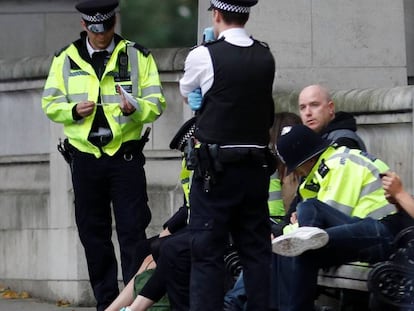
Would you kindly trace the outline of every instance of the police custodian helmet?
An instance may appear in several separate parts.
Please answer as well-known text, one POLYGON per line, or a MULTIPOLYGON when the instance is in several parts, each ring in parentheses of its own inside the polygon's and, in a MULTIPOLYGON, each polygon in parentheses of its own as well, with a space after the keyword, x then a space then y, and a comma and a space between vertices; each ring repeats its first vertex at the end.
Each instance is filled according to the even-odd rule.
POLYGON ((171 141, 169 145, 170 149, 176 149, 184 152, 184 148, 188 140, 188 138, 192 137, 195 131, 195 127, 196 117, 192 117, 192 118, 186 121, 179 129, 171 141))
POLYGON ((322 138, 310 128, 304 125, 295 125, 290 128, 290 130, 285 131, 279 138, 277 142, 277 153, 280 159, 287 167, 287 173, 289 174, 297 168, 309 160, 325 151, 333 142, 322 138))
POLYGON ((115 9, 118 5, 118 0, 88 0, 84 1, 80 1, 75 7, 81 14, 82 18, 85 22, 89 31, 96 33, 104 32, 110 29, 114 26, 115 22, 115 9))
POLYGON ((250 13, 250 7, 251 7, 257 4, 258 0, 210 0, 211 5, 209 9, 209 10, 214 9, 237 13, 250 13))

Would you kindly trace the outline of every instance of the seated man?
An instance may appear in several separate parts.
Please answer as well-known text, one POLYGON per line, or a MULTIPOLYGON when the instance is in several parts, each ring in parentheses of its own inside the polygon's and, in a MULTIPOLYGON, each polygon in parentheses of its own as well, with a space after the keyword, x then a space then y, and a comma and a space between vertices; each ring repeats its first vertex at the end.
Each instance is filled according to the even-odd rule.
MULTIPOLYGON (((302 296, 304 287, 308 291, 316 286, 318 268, 326 265, 339 265, 351 261, 363 261, 374 263, 387 260, 394 251, 393 242, 396 236, 405 229, 414 225, 414 199, 403 188, 399 178, 395 173, 387 172, 383 178, 383 186, 387 199, 392 203, 396 204, 398 211, 379 220, 368 218, 351 217, 315 199, 311 199, 304 202, 298 207, 298 219, 300 226, 297 230, 275 239, 273 243, 273 250, 277 253, 284 256, 299 256, 291 260, 293 265, 291 278, 295 278, 294 284, 301 285, 288 288, 293 296, 297 295, 302 296), (313 251, 305 252, 312 249, 313 251)), ((313 301, 310 296, 308 302, 303 302, 303 299, 285 309, 279 310, 313 310, 313 301)))
POLYGON ((303 123, 317 133, 323 138, 335 141, 338 145, 345 146, 352 149, 358 149, 366 151, 366 148, 364 143, 357 133, 357 127, 355 118, 349 113, 343 111, 335 112, 335 105, 329 92, 327 89, 320 85, 311 85, 303 88, 298 97, 299 114, 303 123))
MULTIPOLYGON (((384 196, 379 173, 385 173, 389 168, 385 163, 360 150, 337 146, 331 142, 323 139, 317 134, 306 126, 299 125, 292 127, 291 131, 280 137, 277 143, 277 151, 280 158, 287 166, 289 172, 295 172, 305 178, 298 191, 303 199, 298 217, 308 205, 317 203, 328 205, 339 215, 351 216, 353 220, 368 217, 379 219, 395 211, 394 206, 388 203, 384 196)), ((277 298, 279 310, 296 310, 305 311, 312 310, 316 292, 317 272, 319 268, 333 266, 358 259, 342 244, 337 252, 328 251, 311 258, 312 252, 305 256, 306 260, 301 256, 291 258, 283 256, 278 256, 278 262, 273 269, 276 279, 273 294, 277 298)), ((323 234, 316 232, 317 244, 308 243, 310 247, 321 247, 327 241, 323 234)), ((280 239, 274 239, 273 247, 274 253, 280 253, 280 239)), ((370 258, 362 257, 361 260, 366 261, 370 258)), ((342 220, 338 218, 338 225, 342 220)))

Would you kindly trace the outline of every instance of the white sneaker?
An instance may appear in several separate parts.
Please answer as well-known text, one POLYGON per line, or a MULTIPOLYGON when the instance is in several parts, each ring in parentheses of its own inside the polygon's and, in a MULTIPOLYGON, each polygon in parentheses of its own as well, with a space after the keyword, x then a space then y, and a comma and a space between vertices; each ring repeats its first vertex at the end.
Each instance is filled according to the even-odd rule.
POLYGON ((297 256, 308 250, 321 248, 327 244, 329 237, 326 231, 316 227, 300 227, 295 230, 289 233, 285 234, 273 239, 272 244, 272 251, 277 254, 290 257, 297 256))

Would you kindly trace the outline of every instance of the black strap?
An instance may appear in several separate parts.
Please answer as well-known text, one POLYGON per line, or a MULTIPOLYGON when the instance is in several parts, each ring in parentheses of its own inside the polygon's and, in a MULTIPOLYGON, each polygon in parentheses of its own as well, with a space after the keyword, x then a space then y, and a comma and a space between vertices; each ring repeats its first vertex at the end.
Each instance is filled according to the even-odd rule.
POLYGON ((104 72, 106 63, 106 60, 109 55, 110 54, 106 51, 99 51, 101 52, 95 52, 94 54, 93 52, 91 65, 92 65, 98 77, 100 80, 104 72))
MULTIPOLYGON (((109 54, 107 51, 93 52, 91 65, 92 65, 97 75, 98 79, 101 79, 103 74, 105 70, 106 63, 109 56, 109 54)), ((108 122, 104 113, 102 105, 98 105, 91 129, 91 132, 98 132, 100 128, 105 128, 110 129, 108 122)), ((89 140, 93 144, 99 147, 105 146, 107 144, 112 140, 112 132, 111 135, 106 136, 105 138, 99 137, 95 139, 89 136, 89 140)), ((99 93, 98 99, 98 103, 101 102, 100 98, 101 98, 99 93)))

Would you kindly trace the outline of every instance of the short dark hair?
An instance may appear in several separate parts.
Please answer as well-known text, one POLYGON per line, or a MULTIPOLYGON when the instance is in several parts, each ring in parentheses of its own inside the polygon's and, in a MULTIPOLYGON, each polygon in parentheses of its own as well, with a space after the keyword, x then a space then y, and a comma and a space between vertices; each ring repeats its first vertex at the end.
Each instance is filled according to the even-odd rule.
POLYGON ((235 24, 237 25, 244 26, 247 22, 249 18, 249 13, 240 13, 225 11, 220 9, 214 8, 217 10, 221 13, 226 24, 235 24))

